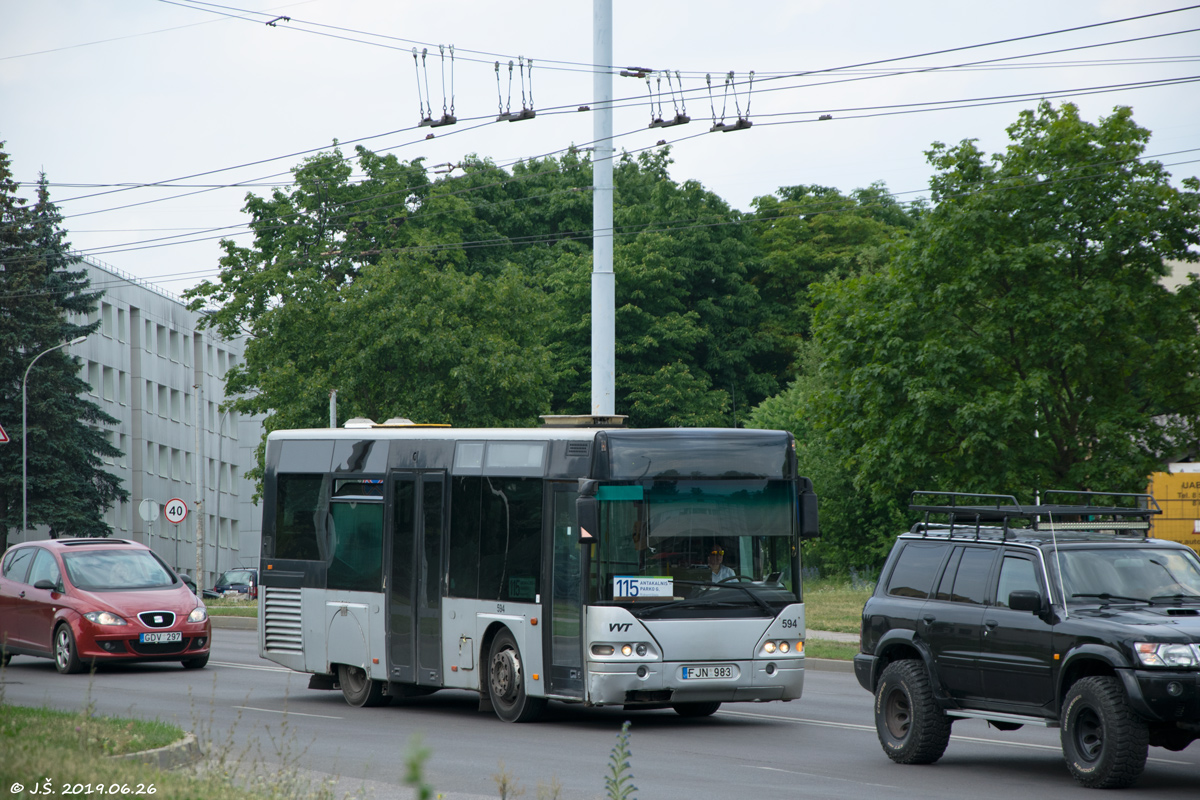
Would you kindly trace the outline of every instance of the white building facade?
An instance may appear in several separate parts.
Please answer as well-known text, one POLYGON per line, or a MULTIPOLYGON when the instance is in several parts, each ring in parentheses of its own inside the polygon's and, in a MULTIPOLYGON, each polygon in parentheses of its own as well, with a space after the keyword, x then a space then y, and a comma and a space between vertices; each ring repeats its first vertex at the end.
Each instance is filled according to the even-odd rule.
MULTIPOLYGON (((243 340, 222 340, 214 331, 197 328, 201 314, 189 311, 179 297, 89 258, 84 262, 93 288, 104 292, 91 319, 101 325, 86 341, 67 350, 82 360, 82 377, 90 386, 90 399, 119 422, 104 429, 123 456, 106 460, 105 469, 121 478, 130 499, 111 508, 105 516, 114 536, 149 544, 167 563, 195 578, 199 586, 210 587, 221 572, 238 566, 258 567, 261 512, 252 500, 256 486, 243 476, 254 464, 255 450, 262 436, 261 421, 218 408, 224 400, 224 374, 242 360, 243 340), (163 509, 171 499, 181 499, 187 506, 187 517, 179 525, 167 521, 163 509)), ((47 538, 44 528, 29 533, 29 538, 47 538)))

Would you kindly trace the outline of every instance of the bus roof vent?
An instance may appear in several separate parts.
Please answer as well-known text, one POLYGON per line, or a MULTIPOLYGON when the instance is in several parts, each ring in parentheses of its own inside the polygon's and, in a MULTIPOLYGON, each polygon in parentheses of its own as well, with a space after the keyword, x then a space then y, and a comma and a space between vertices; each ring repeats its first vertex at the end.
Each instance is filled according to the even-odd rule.
POLYGON ((343 427, 349 429, 360 429, 373 427, 375 424, 370 418, 356 417, 344 423, 343 427))
POLYGON ((387 426, 411 426, 415 424, 409 418, 393 417, 380 424, 387 426))
POLYGON ((624 427, 624 423, 627 418, 627 415, 541 415, 540 418, 543 422, 543 427, 624 427))

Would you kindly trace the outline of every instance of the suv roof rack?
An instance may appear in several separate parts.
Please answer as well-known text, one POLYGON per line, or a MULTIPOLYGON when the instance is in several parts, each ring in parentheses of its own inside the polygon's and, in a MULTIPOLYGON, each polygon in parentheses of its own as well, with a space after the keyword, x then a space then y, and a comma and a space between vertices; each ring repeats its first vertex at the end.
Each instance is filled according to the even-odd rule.
POLYGON ((1008 539, 1011 531, 1110 531, 1115 534, 1140 533, 1143 539, 1148 537, 1151 516, 1162 513, 1155 499, 1149 494, 1059 490, 1045 491, 1047 501, 1065 496, 1083 499, 1083 504, 1050 502, 1034 505, 1021 505, 1014 496, 972 493, 916 490, 910 497, 909 510, 924 514, 924 520, 915 524, 910 531, 927 536, 930 530, 947 531, 952 538, 956 528, 974 528, 974 539, 979 539, 982 526, 1001 529, 1003 539, 1008 539), (944 515, 948 517, 948 526, 930 522, 930 515, 944 515), (1112 505, 1122 499, 1134 499, 1139 505, 1112 505), (943 501, 917 503, 918 496, 943 501), (1109 498, 1107 506, 1095 502, 1098 498, 1109 498), (1021 526, 1010 525, 1012 521, 1026 522, 1021 526))

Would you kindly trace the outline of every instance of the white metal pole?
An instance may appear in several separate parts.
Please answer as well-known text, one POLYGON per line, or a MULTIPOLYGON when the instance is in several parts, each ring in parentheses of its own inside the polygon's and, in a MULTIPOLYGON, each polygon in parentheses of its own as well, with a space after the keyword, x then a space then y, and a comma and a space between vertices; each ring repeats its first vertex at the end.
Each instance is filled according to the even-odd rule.
POLYGON ((592 356, 591 379, 592 415, 615 415, 615 279, 613 271, 613 209, 612 30, 612 0, 593 0, 594 123, 593 138, 593 265, 591 293, 592 327, 591 334, 592 356))
POLYGON ((24 539, 28 528, 27 499, 27 439, 28 435, 27 420, 27 380, 30 372, 37 360, 48 353, 61 348, 83 343, 87 336, 81 336, 69 341, 49 348, 39 353, 32 359, 24 373, 22 381, 22 507, 23 511, 22 522, 22 539, 24 539))

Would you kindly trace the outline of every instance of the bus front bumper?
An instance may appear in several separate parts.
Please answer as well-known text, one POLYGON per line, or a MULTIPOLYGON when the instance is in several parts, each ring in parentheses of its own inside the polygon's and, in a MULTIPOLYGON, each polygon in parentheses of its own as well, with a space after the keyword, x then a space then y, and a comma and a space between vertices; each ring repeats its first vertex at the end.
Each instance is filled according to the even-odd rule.
POLYGON ((588 702, 593 705, 658 705, 686 702, 743 702, 799 699, 802 693, 804 678, 804 658, 773 660, 753 660, 729 662, 656 662, 644 663, 588 662, 588 702))

